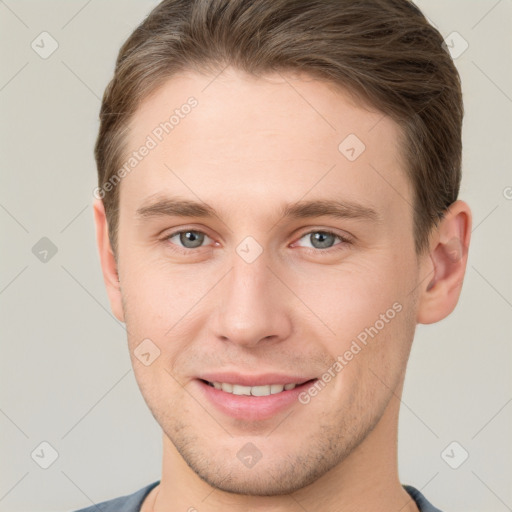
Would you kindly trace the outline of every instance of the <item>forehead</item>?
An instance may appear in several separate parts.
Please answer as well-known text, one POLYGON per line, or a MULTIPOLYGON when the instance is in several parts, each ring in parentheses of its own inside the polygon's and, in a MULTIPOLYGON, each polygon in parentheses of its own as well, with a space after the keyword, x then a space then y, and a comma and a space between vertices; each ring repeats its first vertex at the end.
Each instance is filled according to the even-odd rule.
POLYGON ((145 145, 153 146, 122 182, 122 200, 135 210, 149 197, 167 191, 173 195, 205 198, 215 196, 219 202, 238 202, 242 196, 248 204, 259 204, 259 199, 279 202, 283 196, 297 200, 306 195, 332 197, 342 194, 348 201, 363 197, 377 209, 402 208, 411 194, 401 161, 401 149, 398 144, 400 129, 388 116, 359 105, 349 93, 312 77, 278 73, 255 78, 229 68, 217 76, 188 73, 169 79, 142 103, 131 120, 128 141, 129 153, 145 145))

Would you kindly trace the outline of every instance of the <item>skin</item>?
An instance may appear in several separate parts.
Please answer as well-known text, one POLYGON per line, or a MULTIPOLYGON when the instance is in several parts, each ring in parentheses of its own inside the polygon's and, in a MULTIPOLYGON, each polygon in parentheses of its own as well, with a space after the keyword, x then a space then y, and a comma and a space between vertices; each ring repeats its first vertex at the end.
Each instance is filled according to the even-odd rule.
POLYGON ((108 228, 101 199, 94 206, 100 260, 112 311, 126 326, 134 373, 143 396, 163 432, 163 462, 161 483, 144 502, 143 510, 255 511, 354 510, 414 511, 418 509, 400 484, 397 468, 397 423, 404 376, 416 324, 438 322, 455 308, 462 286, 471 231, 471 213, 466 203, 457 200, 431 235, 428 252, 420 256, 415 253, 411 186, 406 176, 398 143, 400 128, 389 118, 360 104, 347 92, 305 75, 277 74, 254 78, 228 67, 218 78, 193 72, 170 79, 142 103, 132 121, 128 141, 130 150, 138 148, 155 127, 192 95, 199 103, 121 182, 117 262, 108 240, 108 228), (298 403, 265 421, 237 420, 218 411, 199 391, 196 378, 201 371, 232 371, 251 374, 274 372, 320 377, 349 347, 359 333, 373 324, 396 302, 403 308, 307 405, 298 403), (347 200, 374 209, 380 219, 317 217, 297 219, 283 217, 279 209, 287 202, 317 199, 347 200), (136 211, 156 198, 156 194, 203 201, 218 212, 213 218, 167 216, 140 218, 136 211), (337 148, 351 132, 364 142, 366 150, 352 163, 337 148), (160 356, 147 367, 136 358, 133 351, 147 337, 160 349, 160 356), (246 236, 253 236, 264 252, 250 264, 235 252, 246 236), (251 469, 243 466, 236 454, 248 441, 258 448, 263 456, 251 469), (166 238, 180 229, 197 230, 207 235, 198 249, 178 236, 166 238), (315 245, 314 234, 328 230, 351 241, 328 236, 324 246, 315 245))

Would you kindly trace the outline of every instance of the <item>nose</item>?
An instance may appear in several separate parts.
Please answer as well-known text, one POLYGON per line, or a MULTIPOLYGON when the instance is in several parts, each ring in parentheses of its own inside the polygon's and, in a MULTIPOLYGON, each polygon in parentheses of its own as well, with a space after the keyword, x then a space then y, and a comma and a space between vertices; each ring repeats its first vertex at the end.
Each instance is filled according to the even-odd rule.
POLYGON ((290 292, 276 276, 276 270, 270 268, 264 251, 255 261, 248 263, 235 254, 232 260, 233 264, 231 270, 221 282, 219 291, 216 297, 211 319, 213 332, 216 337, 224 341, 248 347, 260 346, 263 342, 268 343, 275 343, 286 339, 292 331, 292 313, 289 308, 293 303, 290 296, 290 292))

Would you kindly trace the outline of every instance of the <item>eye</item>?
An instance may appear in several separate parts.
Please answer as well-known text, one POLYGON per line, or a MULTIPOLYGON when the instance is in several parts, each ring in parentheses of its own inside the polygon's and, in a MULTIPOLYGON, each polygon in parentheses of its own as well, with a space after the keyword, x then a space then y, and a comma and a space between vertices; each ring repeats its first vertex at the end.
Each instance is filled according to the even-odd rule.
POLYGON ((299 240, 304 239, 312 245, 305 247, 310 248, 317 250, 329 249, 334 246, 339 245, 344 246, 350 243, 349 239, 330 231, 322 230, 316 230, 304 234, 299 240), (336 244, 334 243, 337 238, 342 243, 336 244))
MULTIPOLYGON (((304 240, 311 245, 304 245, 305 249, 315 252, 326 252, 334 246, 334 250, 342 249, 352 242, 348 238, 327 230, 316 230, 303 234, 298 241, 304 240), (341 243, 335 243, 337 238, 341 243), (337 249, 335 248, 341 246, 337 249)), ((195 249, 200 249, 205 241, 212 241, 212 239, 202 231, 190 229, 184 229, 170 234, 164 237, 164 242, 170 242, 174 250, 185 252, 190 252, 195 249)))
POLYGON ((200 231, 196 230, 183 230, 171 234, 165 237, 165 240, 168 241, 177 246, 186 249, 195 249, 201 247, 203 242, 207 239, 212 240, 206 234, 200 231), (177 241, 173 241, 174 238, 177 241))

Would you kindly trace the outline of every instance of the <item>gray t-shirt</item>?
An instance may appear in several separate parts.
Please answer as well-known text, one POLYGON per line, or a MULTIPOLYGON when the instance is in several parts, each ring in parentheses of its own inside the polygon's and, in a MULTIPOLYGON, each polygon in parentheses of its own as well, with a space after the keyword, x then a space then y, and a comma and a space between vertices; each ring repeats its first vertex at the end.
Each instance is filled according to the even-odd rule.
MULTIPOLYGON (((132 494, 105 501, 89 507, 74 511, 75 512, 140 512, 140 508, 144 500, 152 489, 158 485, 161 481, 156 481, 132 494)), ((409 485, 402 485, 416 503, 421 512, 441 512, 438 508, 434 507, 423 495, 420 491, 409 485)))

